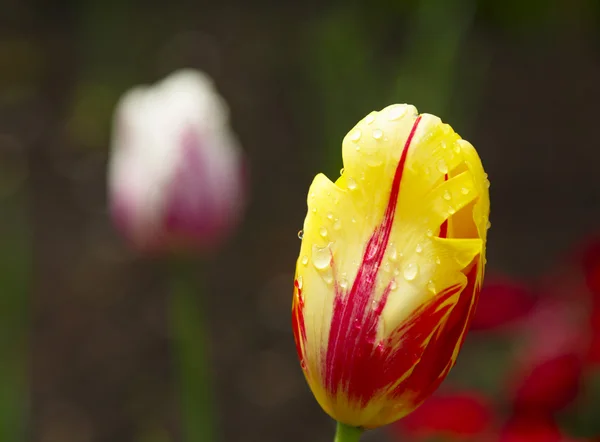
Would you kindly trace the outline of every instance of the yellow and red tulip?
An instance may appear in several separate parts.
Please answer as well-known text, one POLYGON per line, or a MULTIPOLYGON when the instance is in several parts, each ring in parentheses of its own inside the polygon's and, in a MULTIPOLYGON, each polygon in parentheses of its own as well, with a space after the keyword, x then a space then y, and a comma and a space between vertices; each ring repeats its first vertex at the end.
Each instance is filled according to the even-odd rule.
POLYGON ((371 112, 345 136, 342 147, 344 169, 335 184, 322 174, 316 176, 308 192, 308 211, 304 224, 301 248, 297 263, 292 311, 293 329, 302 369, 309 385, 321 407, 337 421, 353 427, 374 428, 393 422, 414 410, 439 386, 454 364, 475 310, 484 273, 486 237, 489 212, 489 182, 474 148, 437 117, 418 113, 414 106, 392 105, 379 112, 371 112))

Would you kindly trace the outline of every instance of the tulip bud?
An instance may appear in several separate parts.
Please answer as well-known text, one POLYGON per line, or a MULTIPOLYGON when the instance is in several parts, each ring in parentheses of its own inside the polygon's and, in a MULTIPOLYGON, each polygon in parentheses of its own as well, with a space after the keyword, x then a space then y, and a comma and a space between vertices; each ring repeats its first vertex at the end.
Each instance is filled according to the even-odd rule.
POLYGON ((308 192, 308 212, 304 223, 302 244, 297 264, 292 311, 293 329, 303 372, 318 402, 331 417, 348 426, 372 428, 388 424, 410 413, 435 391, 454 364, 475 310, 484 273, 485 249, 489 210, 489 182, 474 147, 433 115, 421 114, 411 105, 393 105, 379 112, 371 112, 344 137, 342 148, 344 171, 334 184, 322 174, 316 176, 308 192))
POLYGON ((222 243, 238 221, 243 204, 243 174, 241 153, 236 139, 229 126, 227 105, 218 94, 211 80, 203 73, 191 70, 180 70, 152 86, 139 86, 127 92, 119 102, 115 112, 108 184, 111 210, 117 226, 136 248, 145 251, 157 251, 174 248, 210 248, 222 243))

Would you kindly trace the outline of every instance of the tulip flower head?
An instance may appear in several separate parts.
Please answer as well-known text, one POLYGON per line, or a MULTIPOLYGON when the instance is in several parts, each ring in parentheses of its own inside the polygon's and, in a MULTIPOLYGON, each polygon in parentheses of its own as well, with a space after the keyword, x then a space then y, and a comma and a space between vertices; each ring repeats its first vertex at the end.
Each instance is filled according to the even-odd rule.
POLYGON ((308 194, 308 211, 304 224, 301 248, 297 264, 292 310, 292 318, 297 350, 305 377, 318 402, 329 415, 341 423, 354 427, 373 428, 388 424, 410 413, 435 391, 454 364, 475 310, 484 272, 486 238, 489 210, 489 182, 475 149, 436 116, 418 113, 414 106, 392 105, 379 112, 371 112, 347 134, 342 145, 344 169, 335 183, 321 174, 315 177, 308 194))
POLYGON ((174 73, 155 85, 138 87, 126 93, 118 103, 115 113, 109 175, 109 192, 112 214, 117 225, 134 246, 146 252, 180 247, 207 248, 217 245, 229 234, 239 217, 243 203, 243 176, 241 153, 237 142, 229 126, 227 106, 215 89, 211 80, 203 73, 191 70, 183 70, 174 73))

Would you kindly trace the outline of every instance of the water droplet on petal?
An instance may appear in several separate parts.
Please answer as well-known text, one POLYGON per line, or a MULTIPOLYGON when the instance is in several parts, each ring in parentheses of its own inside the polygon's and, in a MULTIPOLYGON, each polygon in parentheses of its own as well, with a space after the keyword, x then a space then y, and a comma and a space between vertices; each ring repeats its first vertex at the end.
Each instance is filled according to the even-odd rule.
POLYGON ((459 154, 461 152, 461 148, 459 143, 454 143, 453 148, 454 152, 457 154, 459 154))
POLYGON ((417 254, 418 253, 422 253, 423 249, 423 248, 421 244, 417 244, 416 249, 415 248, 417 254))
POLYGON ((446 149, 447 148, 447 144, 443 139, 440 143, 440 147, 443 149, 446 149))
POLYGON ((345 170, 343 167, 341 170, 340 168, 340 175, 344 175, 343 174, 345 170))
POLYGON ((391 261, 396 261, 398 257, 397 251, 395 247, 391 247, 389 257, 391 261))
POLYGON ((397 120, 399 119, 406 114, 407 110, 407 106, 403 105, 397 105, 392 107, 391 107, 388 112, 388 120, 391 121, 397 120))
POLYGON ((490 182, 486 177, 486 181, 485 179, 484 184, 486 188, 490 188, 491 183, 490 182))
POLYGON ((452 197, 451 193, 447 190, 443 192, 443 199, 447 201, 449 201, 453 198, 452 197))
POLYGON ((304 234, 303 230, 299 230, 297 236, 298 234, 298 238, 302 240, 303 238, 303 234, 304 234))
POLYGON ((426 236, 431 238, 433 235, 433 231, 430 229, 429 228, 426 232, 426 236))
POLYGON ((365 121, 368 124, 372 124, 375 120, 375 116, 372 114, 370 114, 366 116, 365 121))
POLYGON ((434 294, 436 293, 436 289, 435 284, 433 281, 434 280, 429 280, 427 286, 428 290, 434 293, 434 294))
POLYGON ((362 134, 361 130, 359 129, 355 129, 351 134, 349 139, 355 142, 359 140, 361 138, 362 134))
POLYGON ((325 227, 321 227, 319 230, 319 234, 323 237, 327 237, 328 232, 326 228, 325 227))
POLYGON ((381 129, 375 129, 372 134, 373 138, 377 140, 379 140, 383 137, 383 133, 381 129))
POLYGON ((331 253, 329 245, 324 247, 320 247, 316 245, 313 245, 312 250, 312 260, 314 267, 319 270, 323 270, 329 267, 331 262, 331 253))
POLYGON ((456 210, 455 211, 454 207, 450 206, 448 208, 448 213, 451 215, 455 214, 456 210))
POLYGON ((461 189, 461 193, 464 195, 466 195, 471 191, 468 188, 464 187, 461 189))
POLYGON ((330 271, 322 275, 324 281, 329 285, 331 285, 333 282, 333 276, 331 272, 330 271))
POLYGON ((339 282, 340 287, 344 289, 346 289, 348 286, 348 282, 346 278, 341 278, 339 282))
POLYGON ((448 167, 445 161, 446 160, 440 159, 437 164, 437 168, 439 172, 443 174, 447 174, 448 172, 448 167))
POLYGON ((441 260, 439 256, 438 255, 435 259, 435 263, 439 265, 440 263, 441 265, 441 260))
POLYGON ((389 273, 390 271, 390 266, 389 262, 386 262, 384 265, 384 271, 389 273))
POLYGON ((400 272, 398 268, 395 268, 393 273, 394 273, 395 276, 397 276, 401 273, 400 272))
POLYGON ((330 212, 329 211, 327 215, 326 215, 329 220, 332 220, 333 218, 333 214, 330 212))
POLYGON ((341 221, 338 219, 336 219, 333 226, 334 230, 340 230, 342 226, 341 221))
POLYGON ((351 177, 350 176, 347 180, 347 186, 349 190, 355 190, 357 187, 356 181, 351 177))
POLYGON ((393 291, 397 289, 397 282, 396 284, 395 280, 393 280, 391 281, 389 286, 391 291, 393 291))
POLYGON ((316 213, 317 212, 317 208, 315 207, 313 207, 312 210, 313 213, 316 213))
POLYGON ((488 220, 486 227, 488 229, 492 228, 491 227, 491 222, 488 220))
POLYGON ((301 259, 301 263, 306 266, 308 263, 309 259, 307 255, 303 255, 301 259))
POLYGON ((419 267, 418 264, 414 263, 410 263, 405 266, 403 273, 404 279, 408 281, 411 281, 415 279, 419 271, 419 267))
POLYGON ((298 276, 297 281, 297 288, 301 290, 303 286, 303 278, 302 276, 298 276))
POLYGON ((353 217, 351 221, 352 223, 356 223, 356 219, 353 217))

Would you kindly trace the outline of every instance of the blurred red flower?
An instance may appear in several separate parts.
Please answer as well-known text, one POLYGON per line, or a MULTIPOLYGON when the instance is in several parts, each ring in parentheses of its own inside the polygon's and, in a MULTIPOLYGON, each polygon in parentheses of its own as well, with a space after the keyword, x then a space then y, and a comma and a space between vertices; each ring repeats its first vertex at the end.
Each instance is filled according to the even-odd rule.
POLYGON ((536 298, 530 288, 524 284, 505 276, 488 276, 481 292, 476 313, 471 326, 471 330, 487 330, 494 329, 513 323, 518 320, 524 318, 534 307, 536 302, 536 298))
POLYGON ((572 402, 578 393, 583 374, 584 356, 588 339, 587 330, 581 327, 581 320, 577 310, 565 300, 546 300, 537 307, 528 320, 523 335, 523 345, 517 359, 517 369, 511 373, 511 384, 513 388, 515 409, 551 413, 560 410, 572 402))
POLYGON ((484 396, 477 392, 467 391, 452 393, 439 393, 429 398, 411 414, 400 420, 393 425, 394 429, 398 432, 411 437, 425 439, 430 437, 443 436, 456 440, 479 440, 489 432, 493 419, 493 409, 484 396))
POLYGON ((501 442, 565 442, 569 440, 561 432, 558 426, 551 417, 545 415, 532 413, 534 414, 519 414, 512 416, 501 430, 498 441, 501 442))

